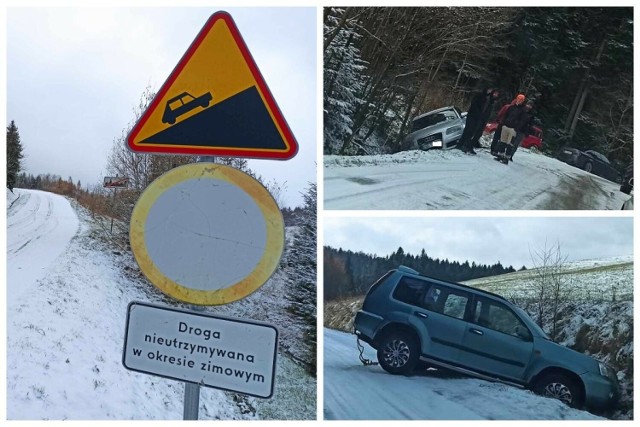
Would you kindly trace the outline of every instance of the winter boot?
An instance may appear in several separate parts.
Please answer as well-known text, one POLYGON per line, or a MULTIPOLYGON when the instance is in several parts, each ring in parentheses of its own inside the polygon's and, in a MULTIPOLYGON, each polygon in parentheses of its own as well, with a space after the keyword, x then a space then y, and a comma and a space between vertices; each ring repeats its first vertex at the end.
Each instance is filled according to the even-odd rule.
POLYGON ((515 151, 513 146, 510 144, 509 143, 506 147, 505 154, 505 159, 508 161, 512 159, 513 152, 515 151))
POLYGON ((491 153, 494 157, 497 152, 497 145, 498 147, 500 137, 498 133, 497 128, 496 131, 494 133, 493 139, 492 139, 490 151, 491 153))

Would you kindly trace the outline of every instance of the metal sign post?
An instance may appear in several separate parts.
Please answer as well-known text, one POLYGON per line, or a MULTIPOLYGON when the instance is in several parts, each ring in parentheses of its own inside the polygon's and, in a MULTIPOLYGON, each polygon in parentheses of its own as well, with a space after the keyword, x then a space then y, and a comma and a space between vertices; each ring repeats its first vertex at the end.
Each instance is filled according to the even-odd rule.
POLYGON ((183 420, 199 420, 199 406, 200 386, 196 384, 185 382, 184 403, 183 416, 183 420))
POLYGON ((113 221, 114 223, 113 214, 113 210, 115 205, 117 189, 120 188, 126 188, 128 184, 129 179, 125 177, 105 177, 103 185, 104 188, 113 188, 114 192, 112 202, 112 210, 110 230, 111 234, 113 233, 113 221))
MULTIPOLYGON (((200 385, 195 383, 185 382, 183 410, 183 420, 199 420, 199 405, 200 389, 200 385)), ((203 306, 192 305, 191 309, 195 311, 204 311, 203 306)))

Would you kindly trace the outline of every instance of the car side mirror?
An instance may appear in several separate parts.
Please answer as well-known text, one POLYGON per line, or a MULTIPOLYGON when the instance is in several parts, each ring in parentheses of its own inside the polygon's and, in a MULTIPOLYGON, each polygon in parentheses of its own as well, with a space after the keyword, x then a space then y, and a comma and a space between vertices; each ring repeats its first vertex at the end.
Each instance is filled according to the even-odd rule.
POLYGON ((525 341, 532 341, 532 336, 530 332, 527 328, 526 328, 519 325, 515 327, 515 334, 520 338, 525 341))
POLYGON ((461 115, 462 118, 466 117, 468 113, 469 112, 462 112, 461 115))

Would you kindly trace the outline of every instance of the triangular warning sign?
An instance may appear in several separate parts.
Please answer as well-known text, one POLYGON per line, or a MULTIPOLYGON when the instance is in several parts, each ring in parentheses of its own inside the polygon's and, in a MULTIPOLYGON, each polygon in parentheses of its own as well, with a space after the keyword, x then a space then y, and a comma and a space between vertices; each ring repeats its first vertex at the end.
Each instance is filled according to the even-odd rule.
POLYGON ((239 32, 231 16, 225 12, 217 12, 211 16, 153 100, 129 134, 127 140, 130 149, 136 152, 280 159, 290 159, 296 154, 298 145, 239 32))

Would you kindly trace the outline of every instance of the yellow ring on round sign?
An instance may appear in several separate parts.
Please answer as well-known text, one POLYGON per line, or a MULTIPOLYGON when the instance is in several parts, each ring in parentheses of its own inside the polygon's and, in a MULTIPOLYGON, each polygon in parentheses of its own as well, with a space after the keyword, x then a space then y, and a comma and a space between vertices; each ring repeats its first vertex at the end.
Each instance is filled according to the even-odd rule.
POLYGON ((181 301, 198 305, 222 305, 244 298, 255 291, 265 283, 276 270, 284 249, 284 224, 281 212, 272 196, 260 182, 248 175, 236 169, 223 165, 212 163, 194 163, 175 168, 159 177, 148 186, 140 197, 133 210, 130 225, 130 241, 133 253, 140 268, 147 278, 164 293, 181 301), (151 209, 164 191, 187 180, 199 178, 208 178, 221 180, 236 186, 243 190, 256 204, 264 217, 266 228, 266 246, 262 257, 252 272, 243 279, 228 287, 216 290, 202 290, 189 288, 180 284, 163 274, 153 261, 145 244, 145 225, 151 209))

